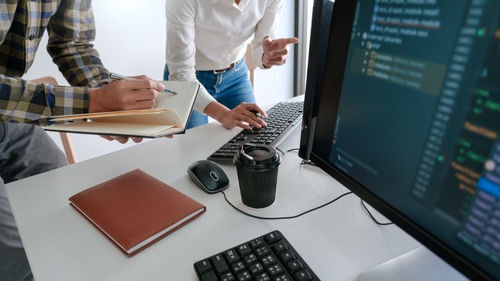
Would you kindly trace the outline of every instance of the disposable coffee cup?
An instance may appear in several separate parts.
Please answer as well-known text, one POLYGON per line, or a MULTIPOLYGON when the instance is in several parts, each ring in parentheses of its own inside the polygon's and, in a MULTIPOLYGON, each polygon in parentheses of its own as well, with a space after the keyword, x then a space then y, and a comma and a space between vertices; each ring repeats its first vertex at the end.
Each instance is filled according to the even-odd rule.
POLYGON ((254 208, 262 208, 270 206, 275 200, 276 188, 278 171, 278 167, 280 163, 280 157, 276 150, 271 146, 258 144, 244 144, 239 150, 233 158, 233 162, 237 169, 239 183, 242 202, 247 206, 254 208))

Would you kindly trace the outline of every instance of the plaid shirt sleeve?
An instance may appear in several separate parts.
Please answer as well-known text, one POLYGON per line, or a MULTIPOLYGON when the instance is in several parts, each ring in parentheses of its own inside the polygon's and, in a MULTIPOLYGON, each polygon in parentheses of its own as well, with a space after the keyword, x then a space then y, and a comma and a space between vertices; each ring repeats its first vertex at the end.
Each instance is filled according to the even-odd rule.
POLYGON ((0 118, 2 122, 10 121, 43 125, 47 124, 49 116, 59 115, 84 113, 88 112, 88 87, 67 87, 55 86, 48 84, 35 84, 19 78, 15 78, 3 75, 0 75, 0 118))
MULTIPOLYGON (((47 49, 53 60, 58 66, 60 70, 71 85, 78 86, 99 87, 108 83, 109 72, 103 66, 98 53, 90 42, 95 39, 95 24, 91 5, 91 1, 79 0, 67 0, 61 2, 57 12, 51 19, 48 25, 49 41, 47 49)), ((62 105, 56 101, 56 106, 62 105)))
MULTIPOLYGON (((38 124, 43 125, 47 123, 47 116, 87 113, 89 104, 88 93, 89 87, 100 87, 109 82, 109 73, 102 65, 97 52, 90 43, 95 37, 94 20, 90 0, 66 0, 60 1, 56 13, 51 17, 47 27, 50 39, 47 48, 50 54, 62 73, 73 87, 55 86, 47 84, 34 84, 20 78, 0 74, 0 122, 11 121, 38 124)), ((0 10, 6 17, 0 17, 0 38, 3 43, 10 39, 7 35, 14 16, 16 4, 0 4, 0 10)), ((11 60, 17 60, 22 63, 21 57, 10 57, 11 60)), ((10 45, 14 46, 16 42, 10 42, 10 45)), ((12 40, 27 40, 21 38, 12 40)))

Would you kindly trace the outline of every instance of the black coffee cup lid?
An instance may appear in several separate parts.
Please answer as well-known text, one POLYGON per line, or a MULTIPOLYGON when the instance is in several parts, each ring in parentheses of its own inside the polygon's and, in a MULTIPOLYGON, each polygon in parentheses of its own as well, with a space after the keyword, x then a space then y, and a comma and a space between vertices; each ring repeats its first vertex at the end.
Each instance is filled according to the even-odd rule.
POLYGON ((235 164, 238 163, 248 166, 255 166, 266 167, 273 166, 280 163, 280 159, 279 155, 273 147, 268 145, 247 143, 243 145, 233 159, 235 164))

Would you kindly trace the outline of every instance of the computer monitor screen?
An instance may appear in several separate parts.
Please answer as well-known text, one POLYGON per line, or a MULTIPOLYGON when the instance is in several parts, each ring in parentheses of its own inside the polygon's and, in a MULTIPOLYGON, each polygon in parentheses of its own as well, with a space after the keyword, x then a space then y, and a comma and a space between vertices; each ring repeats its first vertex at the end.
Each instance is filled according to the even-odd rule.
POLYGON ((326 67, 319 102, 313 105, 317 110, 317 119, 312 144, 311 160, 360 196, 449 263, 473 279, 500 280, 500 6, 499 0, 357 0, 337 0, 335 4, 332 29, 330 34, 326 67))

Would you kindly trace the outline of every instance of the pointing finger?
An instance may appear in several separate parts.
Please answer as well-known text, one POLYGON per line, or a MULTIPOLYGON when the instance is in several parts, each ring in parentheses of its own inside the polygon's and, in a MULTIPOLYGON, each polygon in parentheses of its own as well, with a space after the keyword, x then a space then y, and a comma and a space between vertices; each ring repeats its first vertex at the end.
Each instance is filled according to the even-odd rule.
POLYGON ((273 46, 277 46, 277 48, 283 48, 290 44, 295 44, 299 42, 299 39, 295 37, 291 37, 293 38, 284 38, 273 40, 272 43, 273 46))
POLYGON ((273 58, 274 57, 280 57, 288 54, 288 50, 285 48, 281 49, 280 49, 273 51, 269 52, 269 57, 273 58))

